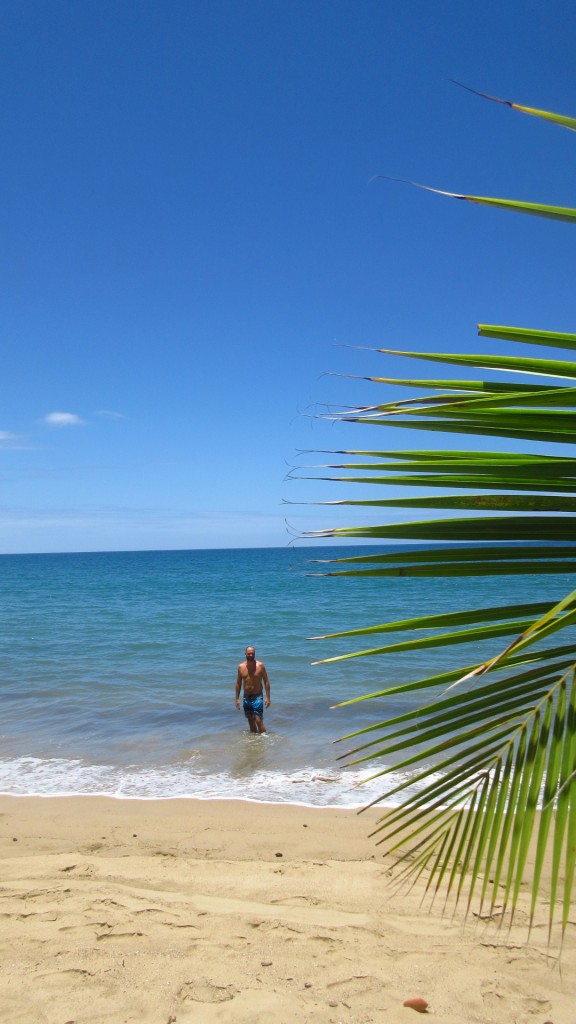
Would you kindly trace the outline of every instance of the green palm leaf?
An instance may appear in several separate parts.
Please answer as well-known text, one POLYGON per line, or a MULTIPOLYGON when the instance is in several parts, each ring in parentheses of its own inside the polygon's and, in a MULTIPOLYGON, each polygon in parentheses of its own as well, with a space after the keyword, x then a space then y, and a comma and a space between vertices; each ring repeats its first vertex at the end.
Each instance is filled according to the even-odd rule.
POLYGON ((458 423, 439 420, 414 420, 395 418, 343 417, 343 421, 406 429, 432 430, 438 432, 443 432, 506 438, 517 438, 537 442, 569 444, 574 442, 576 432, 571 419, 562 424, 562 429, 550 429, 548 416, 543 426, 531 427, 527 418, 511 417, 506 425, 501 418, 499 425, 462 418, 458 423))
MULTIPOLYGON (((398 551, 374 554, 367 551, 355 556, 341 557, 334 559, 316 559, 311 561, 321 564, 373 564, 402 562, 406 564, 439 563, 457 563, 474 559, 479 559, 489 561, 523 559, 527 556, 524 548, 508 549, 502 546, 465 547, 453 548, 433 548, 422 551, 418 549, 410 550, 399 548, 398 551)), ((535 559, 550 559, 574 556, 574 546, 539 546, 535 545, 530 547, 530 558, 535 559)))
POLYGON ((381 348, 377 352, 385 354, 420 360, 480 368, 509 371, 515 373, 572 379, 576 379, 576 363, 563 360, 512 356, 478 355, 434 353, 430 352, 423 353, 410 350, 400 350, 381 348))
POLYGON ((510 341, 560 348, 564 348, 572 350, 576 349, 576 335, 561 332, 543 331, 514 327, 478 324, 478 335, 488 337, 510 341))
MULTIPOLYGON (((395 860, 401 885, 425 878, 425 892, 434 900, 442 889, 456 908, 466 892, 466 913, 478 898, 479 912, 494 916, 497 903, 504 903, 503 915, 513 919, 526 878, 529 848, 534 841, 534 867, 530 890, 530 928, 540 895, 548 901, 550 932, 558 905, 562 935, 568 926, 576 865, 576 590, 569 591, 562 600, 465 609, 364 626, 314 638, 324 644, 332 639, 392 635, 390 643, 370 640, 359 649, 320 658, 315 664, 383 656, 393 677, 396 662, 411 652, 443 648, 448 662, 442 672, 386 686, 343 702, 342 707, 375 700, 390 714, 340 738, 350 746, 342 757, 347 764, 370 764, 371 779, 382 779, 383 791, 369 806, 400 799, 378 822, 372 833, 395 860), (484 660, 450 665, 449 656, 481 641, 490 652, 484 660), (550 884, 543 894, 544 858, 550 857, 550 884)), ((377 553, 364 549, 355 557, 318 559, 318 575, 368 577, 410 576, 425 579, 473 576, 576 575, 576 457, 552 455, 543 445, 571 444, 576 438, 576 362, 531 355, 441 353, 379 348, 382 355, 460 366, 465 373, 481 371, 510 375, 510 380, 401 378, 370 376, 364 380, 426 392, 395 401, 345 409, 327 417, 332 421, 494 438, 505 448, 511 438, 536 446, 521 452, 454 450, 340 450, 327 453, 335 461, 310 468, 312 477, 348 485, 392 486, 395 492, 385 497, 345 497, 319 504, 356 507, 453 509, 462 513, 454 517, 333 527, 307 533, 307 538, 421 542, 418 546, 377 553), (398 495, 398 488, 426 488, 427 494, 398 495), (545 383, 526 382, 535 377, 549 378, 545 383)), ((479 323, 478 335, 520 345, 576 351, 576 334, 479 323)), ((479 204, 575 222, 574 208, 418 188, 479 204)), ((576 119, 484 96, 519 111, 575 130, 576 119)))
POLYGON ((355 527, 337 527, 316 531, 310 531, 306 536, 310 538, 345 538, 379 539, 386 538, 414 540, 425 539, 437 541, 505 541, 510 542, 521 541, 572 541, 574 537, 574 524, 570 517, 543 516, 539 517, 526 516, 522 517, 503 516, 495 517, 439 520, 355 527))

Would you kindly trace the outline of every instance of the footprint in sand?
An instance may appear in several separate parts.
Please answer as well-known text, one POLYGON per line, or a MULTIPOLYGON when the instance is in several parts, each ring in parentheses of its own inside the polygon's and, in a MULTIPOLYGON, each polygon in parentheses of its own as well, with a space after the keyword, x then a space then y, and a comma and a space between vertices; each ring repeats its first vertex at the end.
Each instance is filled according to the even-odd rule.
POLYGON ((47 972, 34 976, 33 980, 42 987, 53 986, 57 989, 61 989, 63 985, 72 986, 85 983, 87 979, 95 979, 95 972, 82 968, 69 968, 63 970, 47 972))
MULTIPOLYGON (((136 939, 141 939, 145 937, 144 933, 140 931, 120 931, 109 930, 96 933, 96 941, 107 940, 112 940, 117 942, 136 939)), ((107 926, 111 928, 113 926, 107 926)))
POLYGON ((302 895, 296 895, 270 900, 271 904, 290 906, 309 905, 316 906, 320 904, 320 899, 314 896, 302 895))
MULTIPOLYGON (((516 993, 524 1012, 534 1014, 543 1014, 551 1011, 552 1005, 549 1000, 544 997, 533 996, 529 996, 522 992, 516 993)), ((499 991, 497 986, 487 983, 482 986, 481 995, 486 1008, 492 1010, 502 1006, 503 1001, 510 998, 510 993, 499 991)))
POLYGON ((218 986, 206 980, 195 982, 186 982, 181 988, 178 993, 179 999, 184 1003, 190 1001, 205 1003, 218 1003, 228 1001, 233 999, 236 993, 231 986, 218 986))
POLYGON ((75 875, 75 877, 84 878, 90 878, 94 877, 95 873, 94 867, 88 864, 72 864, 59 869, 62 873, 75 875))

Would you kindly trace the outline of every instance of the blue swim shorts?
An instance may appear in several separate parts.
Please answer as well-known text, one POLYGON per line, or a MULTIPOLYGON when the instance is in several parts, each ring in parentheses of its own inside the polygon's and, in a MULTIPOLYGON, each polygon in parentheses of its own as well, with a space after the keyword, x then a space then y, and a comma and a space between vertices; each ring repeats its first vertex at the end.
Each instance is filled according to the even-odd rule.
POLYGON ((262 694, 256 695, 244 696, 243 707, 246 718, 251 718, 255 716, 263 719, 264 702, 262 694))

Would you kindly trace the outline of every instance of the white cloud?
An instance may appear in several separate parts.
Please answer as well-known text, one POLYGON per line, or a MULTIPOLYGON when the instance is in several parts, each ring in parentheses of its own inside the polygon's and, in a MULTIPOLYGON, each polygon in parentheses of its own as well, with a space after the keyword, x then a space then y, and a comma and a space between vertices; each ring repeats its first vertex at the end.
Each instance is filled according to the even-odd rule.
POLYGON ((104 417, 115 419, 124 419, 126 418, 125 414, 110 410, 98 410, 97 415, 104 417))
POLYGON ((83 421, 77 414, 66 412, 56 411, 46 415, 42 422, 49 426, 58 427, 63 427, 83 425, 83 421))

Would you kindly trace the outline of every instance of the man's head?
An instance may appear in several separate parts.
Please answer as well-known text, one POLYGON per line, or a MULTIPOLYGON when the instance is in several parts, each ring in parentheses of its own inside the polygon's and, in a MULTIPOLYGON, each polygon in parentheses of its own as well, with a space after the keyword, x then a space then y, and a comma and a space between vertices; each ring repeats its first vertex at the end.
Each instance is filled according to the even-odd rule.
POLYGON ((255 648, 252 646, 247 646, 245 652, 247 661, 254 661, 255 659, 255 648))

